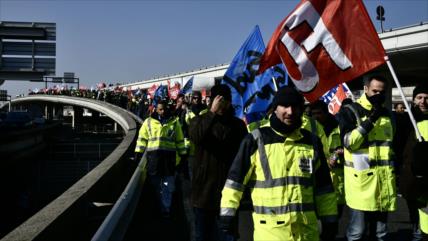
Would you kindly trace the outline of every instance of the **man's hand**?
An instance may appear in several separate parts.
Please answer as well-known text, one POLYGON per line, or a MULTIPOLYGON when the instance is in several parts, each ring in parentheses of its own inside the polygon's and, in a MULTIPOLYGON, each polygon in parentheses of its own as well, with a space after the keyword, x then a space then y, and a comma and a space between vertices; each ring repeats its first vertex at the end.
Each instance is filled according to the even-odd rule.
POLYGON ((334 168, 338 163, 340 159, 340 155, 341 157, 343 154, 343 148, 337 148, 330 157, 328 161, 329 166, 332 168, 334 168))
POLYGON ((387 110, 383 107, 375 107, 371 112, 368 117, 371 122, 374 123, 382 116, 385 116, 387 114, 387 110))
POLYGON ((216 114, 218 114, 219 110, 222 108, 222 102, 224 101, 222 96, 218 95, 217 95, 214 99, 212 103, 210 111, 216 114))

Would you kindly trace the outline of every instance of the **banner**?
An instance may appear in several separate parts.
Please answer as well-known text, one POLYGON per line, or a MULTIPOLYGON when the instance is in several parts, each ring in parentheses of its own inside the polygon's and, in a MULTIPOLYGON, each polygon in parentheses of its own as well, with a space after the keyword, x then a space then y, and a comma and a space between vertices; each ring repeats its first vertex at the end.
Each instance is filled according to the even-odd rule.
POLYGON ((152 87, 150 87, 147 91, 148 96, 152 99, 154 99, 155 93, 157 89, 157 85, 155 84, 153 84, 152 87))
POLYGON ((232 104, 235 110, 235 116, 242 119, 244 116, 244 111, 247 106, 251 104, 254 94, 270 81, 270 77, 265 75, 270 74, 270 73, 260 75, 259 80, 256 79, 259 61, 265 48, 263 40, 258 26, 255 26, 252 32, 241 47, 233 59, 228 69, 223 77, 222 84, 226 84, 230 87, 232 94, 232 104))
POLYGON ((154 99, 157 100, 155 99, 160 99, 160 100, 164 99, 168 97, 168 87, 167 85, 163 85, 161 84, 156 90, 154 94, 154 99))
POLYGON ((281 63, 264 72, 262 77, 265 80, 260 83, 264 84, 259 91, 257 91, 252 102, 245 111, 246 115, 246 119, 247 123, 257 121, 265 117, 269 107, 277 90, 282 87, 288 85, 288 76, 284 65, 281 63))
POLYGON ((177 100, 178 95, 180 92, 180 84, 178 83, 174 83, 176 84, 167 91, 169 91, 168 95, 169 93, 170 98, 175 100, 176 98, 177 100))
POLYGON ((352 100, 353 96, 352 93, 349 88, 345 83, 341 84, 340 84, 324 94, 321 98, 328 106, 328 109, 331 114, 335 115, 339 110, 342 104, 343 100, 347 98, 351 98, 352 100))
POLYGON ((181 88, 180 93, 184 94, 184 95, 192 93, 193 81, 193 77, 194 79, 193 75, 186 83, 182 89, 181 88))
POLYGON ((289 75, 295 86, 304 94, 308 101, 312 102, 316 100, 333 87, 340 83, 352 80, 385 63, 385 52, 367 12, 361 0, 302 0, 296 8, 277 27, 260 62, 260 73, 282 61, 285 65, 289 75))

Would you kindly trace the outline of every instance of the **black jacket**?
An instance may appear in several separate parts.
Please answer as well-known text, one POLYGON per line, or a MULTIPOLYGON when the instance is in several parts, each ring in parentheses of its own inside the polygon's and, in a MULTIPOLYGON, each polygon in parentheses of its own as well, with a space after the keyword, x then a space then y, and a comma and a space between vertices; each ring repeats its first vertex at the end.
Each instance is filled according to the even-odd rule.
MULTIPOLYGON (((428 157, 426 154, 426 148, 420 149, 414 149, 418 142, 414 129, 412 129, 407 139, 403 152, 403 161, 404 161, 400 177, 400 181, 399 185, 400 191, 404 198, 408 200, 416 200, 422 196, 428 196, 427 185, 428 187, 428 182, 426 164, 422 170, 416 170, 425 173, 422 178, 416 178, 414 171, 415 170, 413 165, 416 160, 424 163, 428 163, 428 157)), ((428 119, 428 114, 424 114, 420 113, 417 109, 413 109, 412 111, 415 117, 416 123, 428 119)), ((426 142, 423 146, 427 146, 426 142)))
POLYGON ((221 192, 224 186, 227 177, 228 171, 238 151, 241 142, 247 133, 247 129, 245 123, 241 120, 231 115, 219 116, 210 111, 202 115, 196 117, 191 120, 189 128, 190 139, 195 146, 195 155, 192 165, 192 202, 194 207, 210 209, 211 210, 219 210, 220 206, 221 192))

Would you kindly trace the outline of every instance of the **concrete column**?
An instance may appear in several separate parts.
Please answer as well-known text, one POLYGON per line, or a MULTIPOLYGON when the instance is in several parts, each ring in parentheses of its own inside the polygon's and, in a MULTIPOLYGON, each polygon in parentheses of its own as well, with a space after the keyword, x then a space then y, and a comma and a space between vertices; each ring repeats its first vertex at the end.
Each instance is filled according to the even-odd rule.
POLYGON ((47 121, 49 116, 48 113, 48 106, 46 103, 45 108, 45 113, 44 117, 47 121))
POLYGON ((98 130, 98 125, 100 125, 100 113, 94 110, 91 110, 92 114, 92 122, 94 127, 94 131, 97 132, 98 130))
POLYGON ((72 120, 72 129, 75 129, 75 116, 74 109, 73 107, 72 120))
POLYGON ((82 107, 74 106, 73 105, 73 110, 74 114, 73 119, 73 124, 74 122, 73 127, 74 129, 78 128, 81 123, 82 125, 83 113, 83 109, 82 107))

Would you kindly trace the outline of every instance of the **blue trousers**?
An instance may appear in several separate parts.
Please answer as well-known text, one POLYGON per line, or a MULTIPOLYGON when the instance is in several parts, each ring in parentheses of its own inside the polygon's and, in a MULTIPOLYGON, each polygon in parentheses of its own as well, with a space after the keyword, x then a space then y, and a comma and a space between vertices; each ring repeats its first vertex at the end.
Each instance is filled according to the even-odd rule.
POLYGON ((387 212, 374 212, 357 210, 350 208, 350 219, 346 235, 348 241, 365 240, 364 234, 366 230, 366 226, 368 227, 369 235, 369 240, 385 241, 387 234, 387 212))
POLYGON ((165 214, 169 214, 171 209, 172 199, 173 193, 175 189, 175 176, 168 176, 162 177, 158 175, 149 175, 148 178, 155 191, 160 205, 161 213, 165 214))

